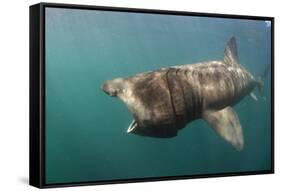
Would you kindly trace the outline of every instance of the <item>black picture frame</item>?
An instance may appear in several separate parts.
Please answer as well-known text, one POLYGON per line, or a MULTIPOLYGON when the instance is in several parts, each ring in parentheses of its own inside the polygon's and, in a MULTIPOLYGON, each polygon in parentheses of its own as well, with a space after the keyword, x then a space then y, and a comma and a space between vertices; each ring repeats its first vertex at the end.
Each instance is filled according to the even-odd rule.
POLYGON ((46 188, 72 186, 94 185, 101 184, 123 183, 138 182, 171 180, 196 178, 219 177, 263 174, 269 174, 274 173, 274 17, 268 17, 242 15, 219 14, 209 13, 201 13, 177 11, 143 9, 112 7, 94 6, 67 4, 45 3, 41 3, 30 6, 30 89, 30 114, 29 145, 29 184, 39 188, 46 188), (45 109, 45 30, 45 8, 48 7, 62 8, 69 9, 100 10, 124 12, 149 13, 158 14, 191 16, 240 19, 261 20, 271 20, 271 26, 271 93, 272 97, 271 102, 271 161, 271 170, 230 173, 224 173, 195 175, 146 178, 106 181, 73 182, 58 184, 45 184, 45 109))

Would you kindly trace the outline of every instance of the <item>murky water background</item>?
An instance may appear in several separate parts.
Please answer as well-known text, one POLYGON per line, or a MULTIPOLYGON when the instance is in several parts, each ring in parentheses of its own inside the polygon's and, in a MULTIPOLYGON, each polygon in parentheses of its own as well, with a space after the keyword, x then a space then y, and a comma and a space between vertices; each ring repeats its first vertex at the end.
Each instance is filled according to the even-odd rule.
POLYGON ((238 152, 223 140, 202 120, 195 121, 179 132, 177 137, 169 139, 161 139, 137 136, 125 133, 132 119, 131 115, 125 106, 120 100, 107 96, 100 88, 101 84, 106 80, 170 66, 210 60, 219 60, 223 59, 225 45, 232 36, 236 36, 240 61, 254 76, 260 76, 271 62, 270 23, 263 21, 179 16, 84 10, 46 8, 46 184, 58 183, 153 177, 204 174, 213 173, 253 171, 270 169, 271 163, 270 131, 271 123, 271 116, 270 73, 266 76, 264 91, 262 95, 255 89, 259 101, 254 101, 248 96, 234 107, 239 117, 244 133, 245 146, 243 152, 238 152))

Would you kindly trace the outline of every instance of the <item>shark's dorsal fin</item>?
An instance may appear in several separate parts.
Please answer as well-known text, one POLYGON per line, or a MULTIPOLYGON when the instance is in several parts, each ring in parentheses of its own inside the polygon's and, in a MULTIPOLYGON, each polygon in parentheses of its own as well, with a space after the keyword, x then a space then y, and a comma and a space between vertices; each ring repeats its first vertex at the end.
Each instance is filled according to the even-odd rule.
POLYGON ((232 37, 228 42, 225 48, 224 55, 224 60, 225 64, 230 65, 232 65, 239 64, 239 60, 237 48, 236 41, 235 37, 232 37))
POLYGON ((239 119, 237 115, 234 110, 230 107, 229 107, 224 108, 224 109, 216 111, 212 111, 208 110, 203 113, 203 117, 216 132, 225 140, 233 146, 240 152, 243 148, 244 143, 243 138, 243 134, 239 119))

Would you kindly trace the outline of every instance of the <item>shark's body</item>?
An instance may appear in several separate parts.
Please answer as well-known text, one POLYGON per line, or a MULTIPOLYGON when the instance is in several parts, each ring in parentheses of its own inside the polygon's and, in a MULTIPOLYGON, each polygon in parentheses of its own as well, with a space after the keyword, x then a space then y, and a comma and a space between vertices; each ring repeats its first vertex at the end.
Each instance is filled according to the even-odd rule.
POLYGON ((218 134, 238 150, 242 150, 244 143, 242 129, 237 115, 231 107, 247 95, 251 95, 255 97, 251 92, 260 83, 241 65, 239 63, 235 39, 233 37, 228 43, 225 49, 225 58, 221 61, 214 61, 170 67, 161 69, 157 71, 138 74, 132 77, 124 78, 119 78, 108 81, 102 87, 104 91, 110 95, 119 97, 127 106, 134 116, 134 119, 127 132, 146 136, 161 137, 172 137, 177 135, 178 130, 182 129, 188 123, 196 119, 203 118, 210 124, 218 134))

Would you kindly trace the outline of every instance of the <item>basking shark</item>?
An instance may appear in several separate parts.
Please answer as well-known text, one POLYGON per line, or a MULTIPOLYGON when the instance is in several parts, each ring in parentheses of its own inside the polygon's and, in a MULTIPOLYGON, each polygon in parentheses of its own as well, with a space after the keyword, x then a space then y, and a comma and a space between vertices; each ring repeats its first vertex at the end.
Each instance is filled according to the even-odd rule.
POLYGON ((232 107, 248 95, 255 99, 257 99, 253 93, 254 87, 262 87, 262 82, 254 78, 239 62, 236 41, 233 36, 226 45, 224 53, 224 59, 219 61, 211 61, 185 65, 173 66, 155 71, 142 73, 129 77, 113 79, 105 82, 102 86, 103 91, 109 95, 121 99, 126 105, 134 118, 127 131, 129 133, 145 136, 166 138, 176 136, 179 130, 185 127, 190 122, 197 119, 203 119, 226 141, 239 151, 243 149, 244 144, 242 128, 238 116, 232 107))

